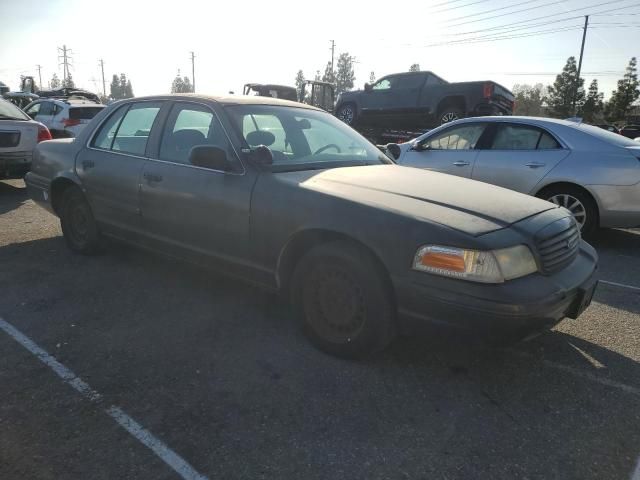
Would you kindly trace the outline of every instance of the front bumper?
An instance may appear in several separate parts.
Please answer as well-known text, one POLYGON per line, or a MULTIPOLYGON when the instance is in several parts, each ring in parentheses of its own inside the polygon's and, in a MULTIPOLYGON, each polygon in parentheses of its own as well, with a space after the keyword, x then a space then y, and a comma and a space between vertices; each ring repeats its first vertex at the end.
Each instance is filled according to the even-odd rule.
POLYGON ((393 279, 398 301, 399 318, 412 323, 423 321, 474 330, 489 332, 497 330, 508 330, 524 332, 550 328, 566 317, 577 317, 589 303, 596 287, 597 255, 592 247, 583 242, 577 257, 568 267, 552 275, 546 276, 537 273, 501 284, 483 284, 447 278, 413 271, 406 277, 393 279))

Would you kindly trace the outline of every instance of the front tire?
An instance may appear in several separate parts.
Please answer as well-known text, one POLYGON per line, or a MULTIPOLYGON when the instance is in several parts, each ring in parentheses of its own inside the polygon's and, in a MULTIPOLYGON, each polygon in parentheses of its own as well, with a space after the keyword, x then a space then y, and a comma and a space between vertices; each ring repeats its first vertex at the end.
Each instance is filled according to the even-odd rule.
POLYGON ((102 248, 102 239, 90 206, 80 188, 76 187, 71 187, 63 192, 62 205, 60 220, 62 231, 67 244, 72 251, 86 255, 92 255, 100 252, 102 248))
POLYGON ((357 118, 357 113, 356 106, 352 103, 345 103, 338 109, 336 113, 336 117, 348 125, 354 125, 357 118))
POLYGON ((391 291, 384 273, 373 257, 361 247, 345 242, 333 242, 315 247, 303 257, 295 269, 292 284, 292 302, 305 334, 315 346, 326 353, 345 358, 360 358, 381 351, 390 344, 396 333, 395 309, 391 291))
POLYGON ((550 202, 568 209, 572 214, 581 230, 582 236, 587 237, 593 234, 597 230, 599 223, 599 214, 597 206, 591 196, 579 188, 575 187, 558 185, 542 190, 537 196, 550 202))

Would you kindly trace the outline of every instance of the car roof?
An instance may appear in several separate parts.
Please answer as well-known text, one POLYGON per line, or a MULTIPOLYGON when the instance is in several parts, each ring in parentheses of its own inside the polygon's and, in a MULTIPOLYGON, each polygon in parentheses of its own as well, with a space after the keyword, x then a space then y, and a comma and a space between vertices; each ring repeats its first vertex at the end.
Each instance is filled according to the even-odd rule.
POLYGON ((218 96, 189 93, 182 93, 180 94, 170 94, 140 97, 136 97, 120 101, 115 103, 121 104, 122 102, 139 101, 164 100, 202 100, 215 103, 222 105, 260 105, 283 106, 302 108, 313 110, 322 111, 321 109, 305 104, 297 102, 270 97, 256 96, 233 95, 229 96, 218 96))
POLYGON ((524 116, 483 116, 481 117, 470 117, 458 120, 456 123, 478 122, 478 121, 487 122, 508 122, 527 123, 539 125, 547 125, 552 124, 556 125, 573 126, 579 125, 581 123, 574 121, 544 117, 524 116))

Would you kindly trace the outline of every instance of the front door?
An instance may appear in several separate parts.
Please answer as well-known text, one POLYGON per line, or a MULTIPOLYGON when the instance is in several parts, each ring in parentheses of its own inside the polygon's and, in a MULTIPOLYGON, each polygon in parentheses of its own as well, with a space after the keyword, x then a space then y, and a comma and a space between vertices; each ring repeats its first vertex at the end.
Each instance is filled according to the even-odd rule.
POLYGON ((100 127, 98 131, 92 138, 88 148, 81 149, 76 160, 76 169, 84 186, 95 217, 101 223, 107 226, 128 230, 138 230, 140 226, 139 191, 140 178, 144 164, 149 134, 163 102, 140 102, 125 104, 114 112, 100 127))
POLYGON ((465 123, 447 129, 438 133, 421 137, 415 142, 413 147, 398 160, 401 165, 419 168, 470 178, 478 152, 476 148, 486 127, 485 123, 465 123))
POLYGON ((232 265, 238 258, 247 258, 248 252, 250 200, 252 187, 255 182, 255 173, 244 169, 214 111, 207 105, 189 102, 175 102, 167 118, 157 150, 144 165, 141 183, 141 205, 143 225, 146 234, 161 242, 178 248, 183 253, 203 253, 222 261, 229 260, 232 265), (190 165, 189 156, 191 148, 198 145, 215 145, 225 150, 235 167, 232 171, 223 172, 190 165))
POLYGON ((551 134, 536 126, 514 123, 501 122, 492 125, 487 149, 479 150, 472 176, 473 179, 500 186, 528 194, 533 192, 536 185, 561 161, 569 155, 570 151, 562 147, 551 134))

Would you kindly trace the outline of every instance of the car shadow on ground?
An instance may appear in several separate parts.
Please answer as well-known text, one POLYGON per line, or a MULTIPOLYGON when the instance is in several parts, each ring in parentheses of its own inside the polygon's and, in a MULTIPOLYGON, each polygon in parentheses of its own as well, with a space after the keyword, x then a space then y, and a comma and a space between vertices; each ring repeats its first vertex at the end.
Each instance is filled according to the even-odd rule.
POLYGON ((588 239, 588 242, 593 245, 596 249, 609 248, 614 248, 621 251, 621 253, 637 253, 640 249, 640 229, 600 229, 593 237, 588 239))
POLYGON ((0 247, 0 287, 3 291, 3 316, 38 342, 117 405, 122 405, 151 431, 160 432, 168 445, 179 445, 198 470, 236 479, 238 470, 247 478, 400 478, 452 478, 628 478, 636 460, 640 438, 640 418, 636 415, 640 389, 640 365, 631 358, 574 336, 554 331, 510 348, 488 348, 482 340, 439 328, 426 327, 398 340, 384 353, 360 362, 345 361, 317 352, 302 336, 288 308, 274 296, 217 274, 115 243, 100 257, 84 257, 68 252, 61 237, 0 247))
POLYGON ((0 180, 0 215, 7 213, 18 208, 28 200, 28 197, 26 188, 22 182, 11 181, 11 182, 0 180))

